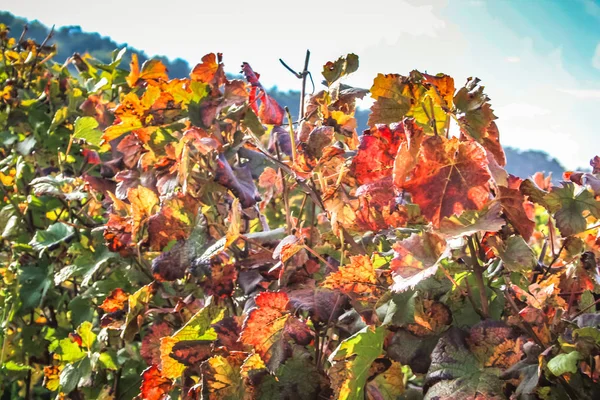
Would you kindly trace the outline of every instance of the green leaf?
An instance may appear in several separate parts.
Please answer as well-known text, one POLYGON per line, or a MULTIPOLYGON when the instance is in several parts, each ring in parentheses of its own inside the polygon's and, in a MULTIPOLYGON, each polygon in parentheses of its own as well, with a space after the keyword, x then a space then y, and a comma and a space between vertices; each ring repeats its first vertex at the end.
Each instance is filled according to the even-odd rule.
POLYGON ((592 292, 589 290, 585 290, 581 296, 581 298, 578 306, 579 310, 587 310, 585 311, 591 310, 594 303, 595 303, 595 299, 592 292))
POLYGON ((51 133, 60 125, 67 119, 69 110, 67 106, 61 108, 56 111, 53 118, 49 130, 48 128, 48 133, 51 133))
POLYGON ((501 229, 506 222, 501 216, 501 207, 499 202, 493 202, 489 207, 481 211, 473 210, 465 210, 460 216, 454 215, 450 217, 444 217, 440 224, 440 232, 445 235, 448 235, 453 237, 465 235, 470 235, 481 231, 488 232, 495 232, 501 229))
POLYGON ((353 54, 349 54, 345 57, 341 57, 334 62, 328 62, 324 65, 322 73, 327 82, 328 86, 330 86, 336 81, 345 76, 354 72, 358 69, 359 63, 359 59, 357 55, 353 54))
POLYGON ((387 304, 387 308, 385 311, 385 315, 383 319, 383 325, 393 324, 400 326, 411 323, 414 323, 415 303, 415 299, 418 294, 414 291, 409 290, 409 291, 404 292, 393 295, 392 299, 387 304))
POLYGON ((259 399, 264 400, 277 400, 285 398, 304 400, 308 400, 316 398, 316 392, 319 386, 320 379, 319 374, 314 364, 306 357, 302 357, 296 354, 279 367, 275 375, 270 375, 261 383, 259 399))
POLYGON ((574 351, 566 354, 560 354, 556 356, 549 361, 547 365, 550 372, 556 376, 562 375, 567 372, 572 373, 577 373, 578 361, 582 359, 583 357, 578 351, 574 351))
POLYGON ((329 357, 329 361, 332 365, 328 373, 331 379, 332 385, 335 391, 336 398, 342 400, 363 400, 365 397, 365 387, 366 381, 369 375, 369 370, 373 361, 379 357, 383 350, 383 343, 385 332, 385 328, 381 327, 375 328, 371 326, 367 326, 354 335, 343 341, 329 357))
POLYGON ((91 350, 92 345, 96 342, 96 334, 92 330, 93 326, 91 322, 85 321, 77 328, 77 332, 80 336, 82 340, 82 345, 91 350))
MULTIPOLYGON (((81 349, 79 345, 70 338, 67 337, 58 341, 57 345, 54 351, 59 356, 61 361, 67 363, 73 363, 78 361, 84 358, 87 353, 81 349)), ((50 349, 52 352, 52 345, 50 349)))
POLYGON ((116 371, 117 369, 118 371, 118 363, 116 354, 113 350, 109 350, 100 354, 99 359, 100 363, 107 369, 116 371))
POLYGON ((143 314, 154 292, 154 287, 152 283, 148 284, 149 285, 144 286, 133 294, 129 296, 128 305, 128 311, 126 317, 125 328, 120 336, 127 342, 131 342, 139 331, 141 322, 139 317, 143 314))
POLYGON ((425 399, 433 400, 468 399, 474 398, 497 399, 505 398, 502 391, 503 383, 499 377, 500 371, 495 368, 484 368, 473 353, 469 351, 464 340, 464 333, 454 328, 444 335, 439 341, 431 356, 432 361, 425 380, 425 385, 430 386, 426 393, 425 399))
POLYGON ((513 235, 504 242, 503 243, 499 240, 495 241, 495 244, 492 244, 496 249, 506 268, 512 272, 518 272, 532 269, 537 263, 537 258, 533 250, 526 243, 522 236, 513 235))
POLYGON ((264 135, 266 131, 259 119, 252 109, 248 107, 245 113, 244 119, 242 121, 243 126, 250 130, 252 133, 258 137, 260 137, 264 135))
POLYGON ((32 367, 10 360, 6 362, 0 366, 0 376, 17 377, 23 377, 28 371, 32 370, 32 367))
POLYGON ((23 309, 27 310, 38 307, 41 303, 52 284, 50 273, 52 272, 51 268, 47 266, 30 266, 26 267, 23 267, 19 276, 20 289, 19 294, 22 301, 22 305, 23 309))
POLYGON ((587 228, 587 222, 582 213, 588 210, 595 218, 600 218, 600 202, 596 201, 593 194, 586 189, 580 189, 577 193, 575 184, 571 182, 565 182, 561 188, 555 188, 547 195, 544 198, 550 212, 554 213, 554 217, 558 228, 563 236, 567 236, 579 233, 583 231, 587 228))
POLYGON ((36 251, 42 251, 57 245, 68 239, 74 235, 74 228, 61 222, 52 225, 43 231, 37 231, 33 239, 29 243, 36 251))
POLYGON ((79 139, 83 139, 88 143, 95 146, 99 146, 102 138, 102 133, 100 130, 96 129, 99 125, 95 118, 91 117, 78 117, 75 122, 73 137, 79 139))
POLYGON ((78 363, 74 364, 67 364, 61 372, 59 380, 62 392, 69 393, 75 389, 82 381, 86 379, 91 372, 91 363, 89 358, 86 357, 78 363))
POLYGON ((86 321, 92 321, 94 316, 95 308, 90 300, 79 296, 78 296, 69 302, 68 308, 71 313, 71 320, 73 325, 77 326, 81 324, 86 321))

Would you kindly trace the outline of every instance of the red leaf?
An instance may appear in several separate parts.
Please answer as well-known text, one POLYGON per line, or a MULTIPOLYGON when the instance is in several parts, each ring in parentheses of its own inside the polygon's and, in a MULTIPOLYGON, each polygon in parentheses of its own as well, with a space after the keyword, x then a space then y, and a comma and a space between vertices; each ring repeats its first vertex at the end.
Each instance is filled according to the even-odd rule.
POLYGON ((283 122, 285 110, 278 104, 276 100, 264 93, 261 97, 261 103, 257 114, 261 121, 265 124, 281 125, 283 122))
POLYGON ((360 139, 360 144, 356 155, 353 160, 350 168, 357 180, 359 184, 369 183, 392 175, 396 154, 400 145, 406 141, 406 137, 403 126, 400 124, 395 123, 390 125, 379 124, 364 133, 360 139))
POLYGON ((172 387, 172 380, 162 376, 160 369, 155 364, 142 372, 142 383, 140 389, 140 397, 144 400, 162 400, 167 398, 168 393, 172 387))
POLYGON ((535 222, 529 218, 528 214, 525 207, 530 207, 531 203, 525 200, 524 195, 517 189, 513 189, 501 186, 498 186, 499 194, 498 198, 501 204, 507 219, 514 227, 517 232, 527 241, 529 240, 533 232, 535 226, 535 222))
POLYGON ((418 161, 412 176, 402 187, 412 194, 412 200, 419 205, 424 214, 437 228, 442 218, 455 214, 460 215, 464 210, 473 209, 481 210, 490 198, 488 182, 490 178, 487 159, 484 149, 477 143, 472 141, 462 142, 455 138, 449 140, 438 136, 427 138, 424 142, 418 161))
POLYGON ((160 354, 160 339, 163 337, 172 335, 172 330, 168 323, 162 320, 161 322, 152 324, 142 341, 140 354, 149 366, 154 364, 159 365, 161 361, 160 354))

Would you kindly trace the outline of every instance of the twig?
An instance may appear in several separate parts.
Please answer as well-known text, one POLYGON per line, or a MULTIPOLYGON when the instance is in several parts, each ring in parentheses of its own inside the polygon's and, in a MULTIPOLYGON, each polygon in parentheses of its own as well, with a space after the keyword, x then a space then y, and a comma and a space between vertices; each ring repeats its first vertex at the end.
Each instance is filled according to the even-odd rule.
MULTIPOLYGON (((310 76, 311 81, 313 84, 313 92, 314 90, 314 81, 312 80, 312 76, 308 70, 308 68, 310 57, 310 51, 307 49, 306 54, 305 61, 303 70, 301 72, 297 72, 289 66, 281 59, 279 59, 280 63, 298 79, 302 79, 302 83, 300 99, 299 112, 299 122, 304 116, 304 100, 305 96, 306 80, 307 76, 310 76)), ((291 120, 292 119, 288 117, 291 120)))
POLYGON ((292 153, 292 164, 294 163, 297 158, 296 148, 296 144, 294 128, 293 127, 291 114, 288 107, 286 105, 285 110, 287 114, 289 125, 289 131, 290 141, 292 153))

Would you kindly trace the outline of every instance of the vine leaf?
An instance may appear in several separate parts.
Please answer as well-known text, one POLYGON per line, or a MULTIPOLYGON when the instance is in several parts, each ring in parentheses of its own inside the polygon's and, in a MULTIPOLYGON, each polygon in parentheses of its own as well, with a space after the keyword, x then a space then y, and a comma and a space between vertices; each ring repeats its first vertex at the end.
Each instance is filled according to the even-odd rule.
POLYGON ((446 242, 443 238, 433 233, 425 232, 421 235, 414 233, 407 239, 397 242, 393 245, 394 255, 390 266, 392 273, 394 283, 391 289, 396 292, 402 292, 414 287, 420 282, 436 273, 439 261, 444 257, 447 247, 446 242))
POLYGON ((276 100, 269 96, 259 80, 260 75, 254 72, 248 63, 244 62, 242 65, 242 72, 251 86, 251 90, 249 98, 252 109, 264 124, 275 125, 280 125, 283 123, 284 115, 284 109, 278 104, 276 100), (260 106, 256 106, 258 101, 260 101, 260 106))
POLYGON ((390 125, 377 125, 364 133, 361 137, 357 153, 353 159, 350 169, 360 185, 373 182, 392 175, 396 154, 400 145, 406 141, 406 136, 402 124, 392 124, 390 125))
POLYGON ((117 288, 111 292, 111 294, 107 297, 99 307, 106 313, 112 313, 123 309, 125 305, 129 298, 129 295, 120 288, 117 288))
POLYGON ((377 277, 371 260, 367 255, 350 256, 350 264, 341 267, 336 271, 327 276, 320 287, 337 290, 359 300, 366 300, 371 297, 377 290, 377 277))
POLYGON ((140 395, 143 400, 160 400, 164 399, 172 388, 172 380, 164 377, 157 365, 153 365, 142 372, 142 383, 140 389, 140 395))
POLYGON ((130 73, 127 77, 126 80, 130 87, 135 87, 138 81, 142 80, 154 85, 159 82, 168 80, 167 70, 163 63, 160 60, 154 59, 144 62, 140 72, 138 57, 134 52, 131 57, 130 69, 130 73))
POLYGON ((392 361, 391 366, 383 372, 377 375, 374 379, 367 383, 366 391, 368 400, 369 399, 392 400, 397 399, 405 392, 404 379, 404 375, 402 365, 396 361, 392 361))
POLYGON ((529 240, 535 228, 535 222, 531 220, 525 208, 526 205, 531 206, 531 203, 527 202, 526 201, 523 194, 516 188, 511 188, 502 186, 498 186, 499 194, 497 198, 501 204, 507 219, 514 227, 517 232, 523 237, 525 241, 529 240))
POLYGON ((144 319, 144 314, 155 291, 155 286, 153 282, 144 286, 128 297, 128 310, 126 315, 125 326, 120 336, 127 342, 131 342, 139 331, 144 319))
POLYGON ((142 340, 140 353, 148 365, 160 365, 161 361, 160 345, 160 341, 162 337, 170 336, 172 333, 172 329, 166 321, 162 321, 157 323, 155 322, 151 325, 148 331, 142 340))
POLYGON ((579 233, 585 230, 587 226, 586 218, 581 214, 585 211, 589 211, 595 218, 600 218, 600 202, 595 200, 594 196, 590 191, 583 189, 576 191, 576 187, 574 183, 570 182, 565 182, 561 188, 555 188, 548 194, 544 198, 549 210, 553 213, 558 228, 563 236, 567 236, 579 233))
POLYGON ((250 312, 244 324, 240 339, 244 344, 253 346, 255 350, 261 357, 270 371, 275 371, 288 356, 291 350, 288 341, 292 339, 303 344, 310 342, 312 335, 304 323, 291 315, 288 310, 289 296, 284 292, 262 292, 255 298, 256 308, 250 312))
MULTIPOLYGON (((178 360, 182 360, 181 354, 178 356, 177 350, 190 344, 199 345, 208 349, 209 344, 217 339, 218 335, 211 325, 216 323, 224 317, 224 311, 220 309, 213 303, 209 303, 192 317, 185 325, 172 335, 161 338, 160 352, 161 363, 164 377, 175 379, 180 377, 187 366, 178 360), (185 344, 178 345, 180 342, 185 344), (172 353, 175 348, 175 354, 172 353)), ((206 352, 204 359, 208 358, 211 352, 206 352)))
POLYGON ((210 358, 202 365, 202 392, 207 394, 208 400, 250 400, 252 397, 252 388, 244 384, 241 370, 246 354, 242 352, 232 352, 226 356, 217 355, 210 358))
POLYGON ((335 82, 344 76, 348 75, 354 72, 358 69, 359 63, 359 59, 357 55, 353 54, 348 54, 347 56, 338 58, 335 62, 328 61, 323 67, 322 75, 323 75, 328 85, 331 86, 335 82))
POLYGON ((426 400, 475 399, 481 398, 498 400, 505 398, 502 391, 502 382, 499 378, 499 371, 491 368, 483 368, 479 361, 469 350, 464 340, 463 333, 453 327, 440 339, 431 356, 432 362, 425 379, 424 391, 426 400))
POLYGON ((490 178, 487 159, 484 149, 475 142, 461 142, 456 137, 449 140, 435 135, 424 140, 419 159, 411 177, 402 187, 412 194, 413 201, 419 205, 424 215, 432 222, 435 227, 439 227, 441 219, 455 214, 460 215, 464 210, 481 209, 489 200, 490 195, 488 182, 490 178))
POLYGON ((371 90, 371 95, 375 102, 371 108, 371 113, 369 117, 368 126, 374 126, 377 124, 388 124, 401 121, 411 109, 412 99, 409 93, 409 85, 405 82, 406 78, 397 74, 378 74, 373 83, 371 90))
POLYGON ((505 266, 510 271, 515 271, 520 272, 532 269, 537 265, 537 258, 535 253, 527 244, 522 236, 513 235, 504 241, 497 237, 490 237, 488 240, 488 244, 494 247, 505 266))
POLYGON ((33 249, 40 252, 47 249, 51 250, 56 246, 72 237, 74 235, 75 231, 73 227, 62 222, 58 222, 49 226, 46 230, 37 230, 29 244, 33 247, 33 249))
POLYGON ((548 369, 556 376, 560 376, 566 373, 570 373, 574 374, 577 373, 579 360, 583 359, 583 356, 577 351, 573 351, 565 354, 560 354, 552 358, 548 363, 548 369))
POLYGON ((445 217, 440 223, 440 233, 451 237, 455 237, 467 235, 471 235, 478 232, 495 232, 501 229, 505 225, 505 221, 501 216, 502 211, 500 203, 496 201, 491 203, 480 211, 471 210, 463 212, 460 216, 454 215, 450 217, 445 217))
POLYGON ((218 86, 226 81, 225 75, 222 62, 222 54, 218 53, 216 56, 213 52, 202 57, 202 63, 196 65, 190 74, 190 79, 197 81, 213 85, 218 86))
POLYGON ((332 365, 328 372, 335 392, 335 398, 342 400, 363 400, 365 397, 365 387, 366 383, 372 363, 380 356, 383 350, 383 342, 386 330, 382 327, 375 328, 371 326, 367 326, 341 343, 329 357, 329 361, 332 365))

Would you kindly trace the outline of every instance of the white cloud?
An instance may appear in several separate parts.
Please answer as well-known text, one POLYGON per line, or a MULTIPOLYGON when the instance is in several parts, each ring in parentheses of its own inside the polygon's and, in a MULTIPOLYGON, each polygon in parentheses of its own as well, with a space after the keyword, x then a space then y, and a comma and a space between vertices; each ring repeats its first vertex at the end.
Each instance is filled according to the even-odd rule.
POLYGON ((511 63, 519 63, 521 61, 520 57, 514 56, 510 56, 505 58, 506 62, 511 63))
POLYGON ((592 59, 592 66, 595 68, 600 69, 600 43, 598 43, 598 45, 596 47, 595 52, 592 59))

